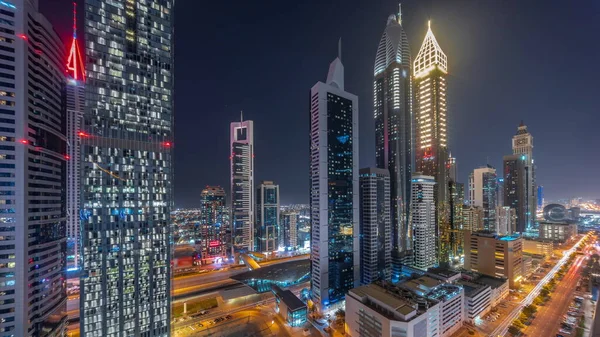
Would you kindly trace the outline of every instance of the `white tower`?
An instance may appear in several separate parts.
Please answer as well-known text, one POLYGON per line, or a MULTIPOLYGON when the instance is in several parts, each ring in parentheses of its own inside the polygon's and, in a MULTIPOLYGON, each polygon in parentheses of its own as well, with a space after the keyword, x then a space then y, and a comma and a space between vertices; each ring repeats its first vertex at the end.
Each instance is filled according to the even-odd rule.
POLYGON ((254 251, 254 214, 255 200, 254 177, 254 167, 253 120, 243 121, 243 115, 240 122, 233 122, 230 126, 230 137, 231 151, 230 155, 231 167, 231 211, 232 239, 233 249, 240 251, 254 251))
POLYGON ((437 265, 435 215, 434 188, 436 183, 433 177, 414 173, 412 181, 412 199, 411 204, 412 226, 414 233, 415 267, 425 270, 437 265))

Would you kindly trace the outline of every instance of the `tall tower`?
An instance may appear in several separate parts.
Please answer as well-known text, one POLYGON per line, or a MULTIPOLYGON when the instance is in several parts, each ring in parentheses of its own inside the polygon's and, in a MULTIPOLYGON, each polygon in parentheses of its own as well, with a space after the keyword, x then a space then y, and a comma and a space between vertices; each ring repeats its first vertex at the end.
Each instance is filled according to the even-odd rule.
POLYGON ((390 173, 390 195, 392 234, 392 252, 396 262, 411 259, 412 241, 410 226, 410 212, 411 174, 413 170, 413 164, 414 148, 412 130, 413 126, 412 104, 411 69, 411 56, 407 36, 402 26, 401 13, 389 16, 377 50, 374 68, 374 108, 376 147, 376 168, 387 169, 390 173))
POLYGON ((255 220, 256 234, 256 250, 260 252, 276 251, 282 243, 279 241, 280 229, 280 213, 279 190, 279 186, 270 181, 264 181, 257 187, 256 196, 256 222, 255 220))
POLYGON ((413 70, 415 93, 416 171, 435 178, 436 184, 435 190, 436 232, 438 239, 439 263, 447 263, 453 257, 451 253, 451 230, 449 220, 448 191, 448 173, 447 161, 448 157, 447 100, 447 58, 438 43, 429 25, 425 38, 414 62, 413 70))
POLYGON ((230 137, 231 187, 231 213, 232 235, 232 244, 235 251, 254 251, 254 213, 255 201, 254 178, 254 151, 253 120, 244 121, 242 116, 239 122, 233 122, 230 126, 230 137))
POLYGON ((212 260, 216 258, 226 256, 228 243, 226 241, 227 219, 226 196, 225 190, 219 186, 207 186, 201 193, 200 203, 201 207, 201 213, 199 231, 196 235, 196 245, 199 248, 203 261, 212 260))
POLYGON ((373 168, 364 168, 359 170, 360 176, 360 258, 361 284, 368 284, 378 280, 389 280, 391 275, 391 232, 390 209, 390 180, 388 170, 373 168))
POLYGON ((81 193, 82 267, 80 285, 80 331, 82 336, 168 336, 170 332, 171 308, 171 251, 170 212, 173 206, 173 133, 174 113, 173 96, 174 0, 132 0, 124 1, 102 0, 88 0, 85 7, 86 65, 86 102, 81 133, 81 193))
POLYGON ((69 263, 69 267, 78 268, 80 257, 80 243, 81 239, 80 234, 79 214, 81 197, 80 195, 81 171, 81 142, 79 133, 82 129, 83 116, 85 105, 85 68, 77 37, 77 19, 76 3, 74 3, 73 18, 73 35, 67 65, 66 108, 67 115, 66 120, 67 130, 66 134, 67 138, 67 153, 70 159, 67 162, 67 221, 68 255, 73 256, 73 262, 69 263))
POLYGON ((471 206, 480 207, 483 209, 483 226, 484 230, 495 232, 497 231, 496 217, 497 199, 497 178, 496 169, 488 165, 488 166, 475 169, 469 176, 469 198, 471 206))
POLYGON ((515 232, 524 233, 527 229, 528 215, 527 183, 528 175, 526 156, 522 155, 511 155, 503 157, 504 181, 504 206, 514 209, 516 213, 516 221, 515 232))
POLYGON ((435 213, 434 188, 436 183, 433 177, 419 174, 414 174, 412 182, 412 227, 414 231, 415 243, 415 267, 425 270, 438 265, 436 249, 437 244, 435 236, 435 213))
POLYGON ((522 120, 516 133, 513 137, 512 142, 513 155, 517 155, 521 156, 524 162, 525 176, 525 184, 524 188, 525 192, 525 200, 521 201, 524 203, 525 211, 525 224, 526 230, 531 228, 535 225, 535 221, 537 205, 537 199, 536 195, 537 191, 535 176, 535 168, 533 156, 533 137, 528 131, 522 120))
POLYGON ((36 336, 63 336, 66 332, 66 186, 67 152, 64 104, 65 84, 64 68, 65 48, 49 21, 39 12, 38 1, 20 0, 0 1, 0 54, 0 102, 0 233, 0 268, 0 302, 2 306, 0 325, 2 335, 31 337, 36 336))
POLYGON ((359 227, 358 134, 358 97, 344 90, 344 69, 339 55, 330 65, 326 83, 317 82, 310 91, 310 213, 311 223, 311 290, 313 299, 321 309, 344 300, 346 292, 359 284, 360 273, 359 268, 359 227))

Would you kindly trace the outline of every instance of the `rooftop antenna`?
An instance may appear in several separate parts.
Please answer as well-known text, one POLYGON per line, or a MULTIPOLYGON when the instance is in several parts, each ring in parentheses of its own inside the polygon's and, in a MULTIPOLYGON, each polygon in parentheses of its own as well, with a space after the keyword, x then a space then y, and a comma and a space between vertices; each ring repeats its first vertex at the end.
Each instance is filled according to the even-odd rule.
POLYGON ((402 25, 402 16, 401 3, 399 3, 398 21, 399 24, 402 25))
POLYGON ((241 110, 240 113, 240 121, 242 124, 243 120, 243 110, 241 110))
POLYGON ((431 20, 428 20, 428 29, 431 30, 431 20))
POLYGON ((342 58, 342 40, 340 36, 338 43, 338 57, 340 60, 341 62, 342 58))
POLYGON ((83 58, 80 51, 77 41, 77 6, 76 2, 73 2, 73 37, 67 63, 67 71, 72 77, 76 81, 80 80, 85 81, 85 67, 83 62, 83 58))

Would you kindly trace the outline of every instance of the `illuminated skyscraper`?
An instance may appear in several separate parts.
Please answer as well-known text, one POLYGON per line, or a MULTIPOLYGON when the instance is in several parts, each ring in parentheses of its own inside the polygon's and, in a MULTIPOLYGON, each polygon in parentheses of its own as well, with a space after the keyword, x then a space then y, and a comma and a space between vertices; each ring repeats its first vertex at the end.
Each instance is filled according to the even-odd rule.
POLYGON ((207 186, 201 193, 200 203, 201 207, 201 212, 199 228, 195 238, 196 242, 196 246, 199 250, 202 257, 203 262, 208 262, 212 261, 216 258, 225 256, 227 252, 228 242, 226 242, 226 232, 228 228, 226 201, 226 194, 223 188, 219 186, 207 186))
POLYGON ((376 168, 387 169, 390 173, 390 184, 392 236, 392 252, 395 262, 412 259, 412 240, 410 226, 410 209, 411 175, 413 170, 414 148, 412 131, 413 123, 412 109, 411 58, 407 36, 402 26, 401 13, 389 16, 377 50, 374 69, 374 109, 376 144, 376 168))
POLYGON ((425 270, 438 264, 436 249, 437 245, 435 234, 435 205, 434 198, 435 180, 430 176, 415 174, 412 181, 412 226, 414 233, 415 259, 415 267, 425 270))
POLYGON ((263 252, 275 251, 279 248, 280 220, 279 186, 270 181, 264 181, 257 187, 256 196, 256 211, 255 229, 256 251, 263 252))
POLYGON ((475 169, 469 176, 469 198, 471 206, 482 207, 484 213, 483 216, 483 229, 493 232, 497 231, 496 217, 497 199, 497 180, 496 169, 488 165, 487 166, 475 169))
POLYGON ((80 135, 81 147, 81 193, 82 267, 80 287, 80 336, 153 336, 169 336, 171 315, 171 281, 170 212, 173 205, 172 191, 173 131, 174 112, 173 99, 173 20, 174 0, 85 0, 86 70, 86 103, 80 135))
POLYGON ((38 1, 26 0, 0 1, 0 181, 0 335, 20 337, 52 337, 65 335, 67 318, 66 311, 66 181, 67 157, 65 101, 64 45, 48 20, 38 10, 38 1))
POLYGON ((281 214, 281 231, 284 233, 280 233, 280 238, 282 238, 284 247, 298 247, 298 219, 299 213, 295 211, 288 211, 281 214))
POLYGON ((527 202, 527 181, 528 173, 526 167, 526 160, 524 156, 520 155, 503 156, 504 182, 504 205, 515 210, 516 214, 516 224, 515 231, 518 233, 524 233, 527 229, 527 212, 528 207, 527 202))
POLYGON ((364 168, 359 170, 360 176, 359 180, 360 184, 360 258, 361 284, 368 284, 378 280, 389 280, 391 275, 391 238, 390 209, 390 182, 388 170, 373 168, 364 168))
POLYGON ((424 41, 415 60, 413 69, 415 94, 416 170, 426 175, 434 177, 436 184, 435 188, 436 232, 438 240, 439 263, 448 263, 452 257, 451 246, 451 230, 449 220, 448 185, 448 171, 447 162, 448 158, 447 99, 447 58, 438 43, 429 25, 424 41))
POLYGON ((358 129, 358 97, 344 90, 344 69, 339 55, 330 65, 326 83, 318 82, 310 90, 310 206, 311 228, 311 291, 313 299, 321 309, 344 300, 346 292, 359 284, 360 273, 359 268, 359 224, 358 129))
POLYGON ((80 256, 80 243, 81 239, 80 234, 79 212, 81 199, 80 195, 81 175, 81 145, 79 133, 82 129, 83 115, 85 104, 85 88, 84 84, 85 76, 85 68, 77 37, 76 11, 74 8, 74 17, 73 36, 67 66, 66 107, 67 117, 66 119, 67 153, 70 159, 67 163, 67 226, 68 250, 69 260, 69 267, 76 268, 79 266, 80 256))
MULTIPOLYGON (((525 218, 524 222, 526 231, 535 225, 535 223, 537 204, 536 192, 535 169, 533 154, 533 137, 528 131, 522 120, 516 133, 513 137, 512 142, 513 155, 519 155, 523 161, 525 173, 524 186, 525 199, 521 201, 525 210, 525 218)), ((517 215, 519 218, 519 213, 517 210, 517 215)))
POLYGON ((233 122, 230 126, 230 142, 231 146, 230 150, 231 174, 231 210, 232 240, 233 249, 237 251, 253 251, 255 247, 254 236, 254 215, 255 199, 254 178, 254 146, 253 121, 243 121, 243 116, 240 122, 233 122))

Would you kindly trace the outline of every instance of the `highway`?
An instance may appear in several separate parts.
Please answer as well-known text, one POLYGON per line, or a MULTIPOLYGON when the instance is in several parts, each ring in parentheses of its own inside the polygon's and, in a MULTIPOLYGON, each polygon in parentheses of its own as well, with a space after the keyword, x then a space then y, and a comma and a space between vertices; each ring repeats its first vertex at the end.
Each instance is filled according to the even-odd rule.
POLYGON ((532 303, 533 299, 538 296, 542 288, 553 278, 556 273, 568 259, 572 253, 576 252, 576 248, 580 246, 582 242, 588 236, 586 235, 581 239, 570 249, 564 252, 563 256, 557 263, 548 273, 532 290, 510 314, 504 317, 503 321, 498 326, 490 335, 494 337, 499 336, 505 336, 507 333, 510 326, 515 319, 518 318, 523 308, 532 303))
POLYGON ((584 256, 579 256, 571 266, 561 281, 560 280, 555 289, 551 294, 551 299, 543 306, 538 307, 538 313, 530 326, 523 331, 526 335, 533 336, 555 336, 555 333, 560 329, 560 325, 562 321, 562 316, 566 313, 568 308, 571 303, 575 290, 574 286, 580 276, 581 267, 585 260, 584 256))

